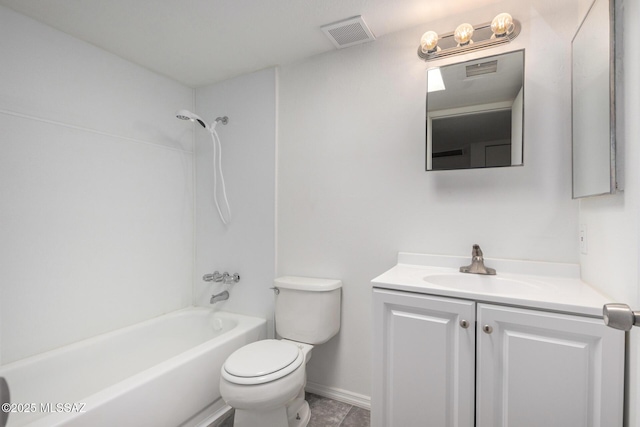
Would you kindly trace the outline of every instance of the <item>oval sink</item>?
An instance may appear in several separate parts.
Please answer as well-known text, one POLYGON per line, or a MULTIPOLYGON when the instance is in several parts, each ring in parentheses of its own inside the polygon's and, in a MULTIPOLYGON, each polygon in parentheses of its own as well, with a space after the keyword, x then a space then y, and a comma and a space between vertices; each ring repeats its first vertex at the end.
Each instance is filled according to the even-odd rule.
POLYGON ((518 280, 498 276, 458 273, 453 273, 449 274, 436 274, 425 276, 423 280, 434 285, 458 290, 498 294, 506 293, 513 294, 528 294, 540 290, 540 286, 533 282, 518 280))

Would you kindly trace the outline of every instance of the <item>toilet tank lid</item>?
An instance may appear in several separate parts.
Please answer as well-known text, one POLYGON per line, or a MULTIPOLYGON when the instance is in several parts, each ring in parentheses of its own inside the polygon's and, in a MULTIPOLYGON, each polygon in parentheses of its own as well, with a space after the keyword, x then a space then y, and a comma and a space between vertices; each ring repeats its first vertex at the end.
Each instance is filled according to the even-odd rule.
POLYGON ((312 291, 330 291, 338 289, 342 287, 342 280, 303 277, 295 276, 285 276, 274 279, 275 287, 295 290, 312 291))

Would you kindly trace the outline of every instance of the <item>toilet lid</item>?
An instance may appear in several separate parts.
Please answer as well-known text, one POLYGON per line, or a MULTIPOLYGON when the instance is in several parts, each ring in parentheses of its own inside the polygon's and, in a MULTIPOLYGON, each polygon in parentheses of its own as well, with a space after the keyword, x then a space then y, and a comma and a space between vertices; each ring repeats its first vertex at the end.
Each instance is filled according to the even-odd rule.
POLYGON ((299 348, 294 343, 272 339, 254 342, 237 350, 227 358, 221 371, 223 377, 228 381, 238 384, 261 384, 281 378, 297 369, 303 362, 304 356, 299 348))

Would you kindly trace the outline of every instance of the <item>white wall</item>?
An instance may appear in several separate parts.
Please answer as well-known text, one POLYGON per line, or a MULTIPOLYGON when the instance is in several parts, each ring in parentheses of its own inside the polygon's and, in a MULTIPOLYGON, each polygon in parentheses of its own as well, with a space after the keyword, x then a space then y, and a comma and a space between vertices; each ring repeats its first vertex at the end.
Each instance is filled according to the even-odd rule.
MULTIPOLYGON (((640 172, 638 168, 640 161, 640 149, 637 143, 640 133, 638 94, 640 90, 640 82, 637 77, 640 67, 640 31, 636 23, 640 21, 640 4, 636 1, 625 0, 622 18, 624 28, 623 49, 624 62, 623 81, 623 89, 617 100, 623 105, 622 114, 617 117, 621 121, 620 136, 624 141, 625 161, 626 166, 624 171, 625 191, 614 195, 582 199, 580 203, 580 223, 587 226, 587 254, 580 256, 582 279, 598 288, 619 302, 628 304, 636 310, 640 310, 639 251, 640 240, 638 225, 640 214, 640 172)), ((640 426, 640 331, 636 329, 630 334, 628 363, 629 371, 629 394, 628 398, 629 418, 629 426, 640 426)))
POLYGON ((144 69, 0 6, 0 172, 0 362, 5 363, 187 306, 192 303, 193 239, 193 131, 173 116, 176 109, 193 106, 193 90, 144 69))
MULTIPOLYGON (((281 68, 278 187, 278 275, 291 274, 343 279, 342 329, 338 336, 315 350, 308 368, 309 381, 323 387, 345 390, 365 397, 370 395, 371 353, 371 279, 394 265, 397 251, 439 254, 470 255, 472 243, 480 243, 486 256, 578 263, 577 229, 578 203, 571 200, 570 115, 570 41, 585 7, 546 5, 542 11, 524 2, 518 6, 511 2, 508 9, 504 4, 379 38, 375 42, 315 57, 281 68), (421 34, 428 29, 446 33, 463 21, 486 22, 505 8, 521 20, 524 30, 507 50, 526 49, 524 167, 462 171, 424 172, 426 65, 417 58, 416 51, 421 34)), ((507 49, 495 48, 480 55, 493 55, 507 49)), ((453 59, 457 61, 473 58, 473 54, 453 59)), ((452 61, 439 61, 438 66, 452 61)))
POLYGON ((213 200, 212 142, 208 132, 199 127, 196 131, 196 192, 197 196, 196 223, 196 267, 194 283, 194 299, 197 305, 209 306, 210 295, 229 289, 231 295, 229 300, 217 303, 215 308, 263 317, 270 321, 273 315, 273 292, 269 289, 273 284, 275 269, 275 202, 276 148, 276 99, 277 69, 271 68, 196 90, 196 113, 209 123, 219 116, 229 116, 229 125, 219 124, 216 128, 221 140, 224 178, 232 214, 230 226, 226 228, 219 219, 213 200), (202 275, 216 271, 241 274, 241 281, 234 286, 203 282, 202 275))

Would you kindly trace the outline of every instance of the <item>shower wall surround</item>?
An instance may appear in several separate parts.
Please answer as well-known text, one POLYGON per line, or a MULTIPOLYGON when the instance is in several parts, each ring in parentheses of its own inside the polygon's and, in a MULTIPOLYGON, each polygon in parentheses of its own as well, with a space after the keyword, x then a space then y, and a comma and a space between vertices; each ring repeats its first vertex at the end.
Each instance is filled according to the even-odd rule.
POLYGON ((193 129, 173 117, 177 107, 193 106, 193 90, 0 6, 0 130, 0 363, 5 363, 178 309, 192 303, 194 189, 193 182, 193 129))
POLYGON ((273 293, 270 289, 275 275, 275 209, 277 78, 277 69, 270 68, 195 90, 195 111, 208 122, 219 116, 229 116, 228 125, 216 127, 222 145, 222 167, 232 214, 230 226, 225 227, 220 220, 213 201, 212 143, 208 133, 199 128, 196 131, 195 161, 196 165, 196 253, 194 287, 195 304, 209 306, 210 295, 229 288, 230 299, 215 305, 222 309, 262 317, 271 322, 273 309, 273 293), (204 282, 202 276, 215 270, 238 272, 241 278, 239 283, 232 285, 204 282))

